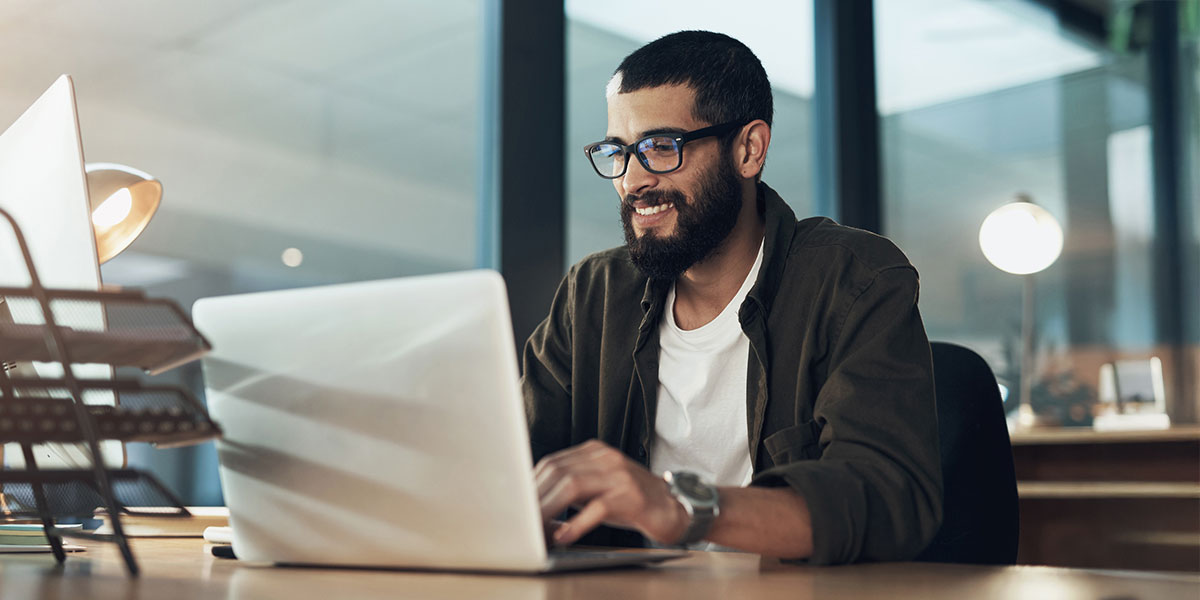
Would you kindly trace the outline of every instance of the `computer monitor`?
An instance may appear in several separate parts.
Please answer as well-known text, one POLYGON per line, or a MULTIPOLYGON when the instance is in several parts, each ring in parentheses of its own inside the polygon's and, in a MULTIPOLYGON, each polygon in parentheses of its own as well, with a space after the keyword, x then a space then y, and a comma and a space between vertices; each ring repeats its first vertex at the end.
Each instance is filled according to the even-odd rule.
MULTIPOLYGON (((42 284, 49 288, 98 290, 101 283, 96 247, 91 221, 84 163, 72 79, 62 74, 0 137, 0 207, 11 214, 22 229, 42 284)), ((19 247, 6 221, 0 222, 0 287, 26 287, 31 283, 19 247)), ((91 456, 81 444, 39 444, 34 447, 39 468, 82 468, 90 465, 91 456)), ((8 298, 0 317, 20 323, 42 323, 41 311, 28 299, 8 298)), ((61 325, 85 329, 103 329, 105 317, 99 307, 55 316, 61 325)), ((61 366, 53 363, 18 364, 12 372, 47 377, 62 376, 61 366)), ((118 440, 101 443, 105 464, 118 467, 124 463, 124 448, 118 440)), ((74 368, 75 375, 92 379, 111 379, 113 369, 106 365, 79 365, 74 368)), ((6 466, 23 467, 24 460, 18 445, 6 444, 3 454, 6 466)), ((89 395, 89 403, 114 403, 115 397, 89 395)))

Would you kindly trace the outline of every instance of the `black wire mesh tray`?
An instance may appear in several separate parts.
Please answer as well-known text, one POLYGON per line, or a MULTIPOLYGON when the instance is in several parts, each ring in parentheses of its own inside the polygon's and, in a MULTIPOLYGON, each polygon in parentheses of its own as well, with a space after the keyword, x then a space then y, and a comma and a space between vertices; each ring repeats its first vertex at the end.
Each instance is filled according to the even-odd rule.
MULTIPOLYGON (((44 490, 49 511, 56 519, 71 518, 92 518, 96 510, 106 505, 97 486, 92 470, 0 470, 0 518, 10 520, 39 518, 33 486, 38 482, 44 490)), ((128 514, 126 507, 152 506, 175 507, 163 510, 180 511, 181 516, 187 514, 176 497, 150 473, 135 469, 109 469, 109 475, 118 508, 128 514)))
MULTIPOLYGON (((26 437, 19 444, 25 459, 24 469, 0 469, 0 517, 7 519, 27 517, 40 521, 56 561, 61 565, 66 559, 60 531, 53 521, 63 516, 88 516, 100 505, 112 516, 112 536, 89 536, 115 542, 131 577, 140 571, 118 514, 130 505, 183 505, 150 475, 131 469, 110 470, 102 463, 98 429, 108 429, 109 436, 119 436, 128 423, 142 441, 181 443, 195 439, 190 430, 182 440, 163 428, 178 430, 182 423, 171 420, 186 416, 198 427, 216 427, 196 400, 178 391, 157 397, 184 397, 184 401, 142 410, 127 405, 102 407, 110 402, 86 403, 85 393, 122 393, 113 382, 97 383, 79 379, 75 366, 83 364, 136 367, 154 374, 202 357, 211 347, 174 301, 147 298, 139 291, 91 291, 49 290, 42 284, 20 226, 10 213, 0 208, 0 218, 8 222, 24 260, 30 287, 0 287, 0 389, 7 408, 33 413, 42 408, 44 420, 12 421, 24 434, 45 440, 59 430, 78 428, 92 459, 91 469, 47 471, 37 468, 32 442, 26 437), (14 376, 56 377, 28 362, 59 363, 62 380, 44 383, 39 388, 29 381, 12 382, 14 376), (62 419, 68 405, 73 419, 62 419)), ((126 388, 127 393, 147 393, 147 389, 126 388)))
MULTIPOLYGON (((172 447, 198 443, 220 436, 221 430, 211 419, 202 405, 184 389, 168 386, 146 386, 135 380, 79 380, 79 385, 86 411, 92 420, 99 439, 152 443, 160 447, 172 447)), ((82 442, 86 439, 78 425, 68 384, 62 380, 34 379, 11 379, 0 382, 0 442, 82 442)))
MULTIPOLYGON (((140 291, 88 291, 47 289, 54 323, 58 324, 67 355, 72 363, 95 363, 140 368, 151 373, 158 373, 199 358, 212 348, 206 339, 197 331, 177 304, 168 299, 148 298, 140 291)), ((41 307, 29 288, 0 288, 0 357, 0 361, 11 363, 22 361, 57 362, 41 307)))

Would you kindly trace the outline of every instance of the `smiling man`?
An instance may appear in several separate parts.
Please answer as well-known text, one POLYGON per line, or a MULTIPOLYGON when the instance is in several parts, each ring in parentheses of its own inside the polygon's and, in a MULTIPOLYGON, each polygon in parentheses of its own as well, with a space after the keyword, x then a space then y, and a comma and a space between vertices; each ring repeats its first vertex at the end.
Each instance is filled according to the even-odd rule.
POLYGON ((556 294, 550 313, 524 346, 522 379, 543 515, 555 543, 687 545, 696 548, 728 548, 824 564, 913 558, 931 540, 941 520, 942 493, 930 350, 917 307, 918 275, 902 253, 886 239, 821 218, 798 220, 782 198, 760 180, 772 134, 772 94, 764 69, 748 47, 721 33, 690 31, 668 35, 637 50, 622 62, 608 86, 607 138, 584 149, 598 176, 612 181, 619 200, 626 245, 589 256, 571 268, 556 294), (565 523, 556 520, 569 507, 576 511, 565 523))

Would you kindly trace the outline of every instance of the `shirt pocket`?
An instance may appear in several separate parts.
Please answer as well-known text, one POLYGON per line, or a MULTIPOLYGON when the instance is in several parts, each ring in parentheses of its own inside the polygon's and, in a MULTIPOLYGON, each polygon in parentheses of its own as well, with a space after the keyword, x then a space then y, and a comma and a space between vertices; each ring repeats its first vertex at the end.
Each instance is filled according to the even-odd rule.
POLYGON ((802 460, 811 460, 819 458, 820 454, 819 439, 822 427, 814 421, 809 421, 804 423, 784 428, 771 434, 764 439, 763 443, 775 466, 779 466, 802 460))

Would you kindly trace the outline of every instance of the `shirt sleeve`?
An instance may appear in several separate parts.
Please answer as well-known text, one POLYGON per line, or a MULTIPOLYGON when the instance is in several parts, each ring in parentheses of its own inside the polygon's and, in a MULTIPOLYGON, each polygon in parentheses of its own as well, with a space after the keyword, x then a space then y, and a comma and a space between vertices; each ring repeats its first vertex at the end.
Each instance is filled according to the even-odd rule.
POLYGON ((809 563, 832 564, 871 560, 908 560, 922 551, 937 532, 942 516, 942 484, 931 352, 917 306, 918 286, 916 271, 909 266, 880 270, 852 301, 833 340, 828 377, 815 399, 814 419, 821 427, 819 441, 821 452, 818 460, 800 460, 771 468, 755 476, 754 485, 787 485, 805 499, 812 517, 813 551, 809 563))
POLYGON ((535 329, 525 344, 523 349, 521 387, 525 404, 534 464, 546 455, 569 446, 571 426, 572 335, 574 294, 577 267, 572 267, 557 289, 549 314, 535 329))

